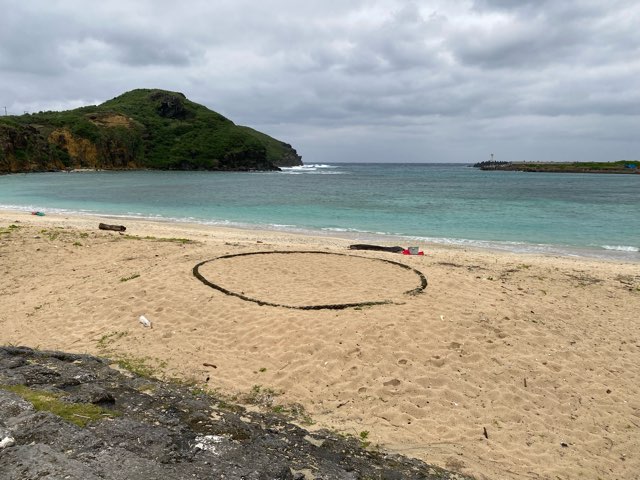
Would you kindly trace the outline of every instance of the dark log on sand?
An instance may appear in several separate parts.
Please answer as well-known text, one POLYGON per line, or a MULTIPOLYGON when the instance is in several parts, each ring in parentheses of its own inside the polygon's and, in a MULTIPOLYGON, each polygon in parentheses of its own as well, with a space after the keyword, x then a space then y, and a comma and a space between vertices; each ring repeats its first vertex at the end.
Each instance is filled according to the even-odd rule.
POLYGON ((356 244, 348 246, 350 250, 364 250, 383 251, 395 253, 401 253, 404 249, 403 247, 397 246, 390 247, 374 245, 362 244, 356 244))
POLYGON ((122 225, 112 225, 101 223, 99 225, 99 229, 102 230, 106 230, 122 232, 126 231, 126 227, 122 225))

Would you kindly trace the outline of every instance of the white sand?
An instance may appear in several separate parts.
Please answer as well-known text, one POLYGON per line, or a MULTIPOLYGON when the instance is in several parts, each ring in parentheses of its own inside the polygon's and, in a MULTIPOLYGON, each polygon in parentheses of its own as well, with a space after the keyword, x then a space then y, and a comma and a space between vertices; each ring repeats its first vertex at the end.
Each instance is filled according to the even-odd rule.
POLYGON ((5 211, 0 213, 0 286, 0 343, 122 357, 142 358, 168 376, 187 377, 227 395, 248 393, 255 384, 278 391, 277 404, 301 403, 315 422, 312 428, 329 428, 355 435, 367 430, 371 444, 482 478, 638 478, 640 458, 640 264, 474 251, 426 245, 424 257, 375 252, 348 252, 346 240, 266 232, 125 220, 127 234, 157 239, 136 239, 96 229, 101 219, 88 217, 36 216, 5 211), (201 274, 231 291, 259 300, 293 306, 389 300, 391 304, 360 308, 309 311, 261 305, 223 294, 199 282, 191 272, 198 262, 228 254, 277 251, 323 251, 357 256, 306 254, 253 255, 219 260, 202 265, 201 274), (402 293, 419 285, 419 278, 412 272, 375 259, 398 261, 424 272, 430 284, 418 297, 402 293), (153 322, 153 329, 143 328, 137 320, 142 313, 153 322), (188 244, 156 240, 176 237, 196 240, 188 244))

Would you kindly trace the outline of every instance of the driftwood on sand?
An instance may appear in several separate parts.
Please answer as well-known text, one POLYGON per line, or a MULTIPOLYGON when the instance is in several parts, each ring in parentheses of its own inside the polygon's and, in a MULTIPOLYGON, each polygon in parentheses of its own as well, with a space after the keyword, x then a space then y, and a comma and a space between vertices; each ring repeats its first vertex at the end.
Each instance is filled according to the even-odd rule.
POLYGON ((398 246, 389 247, 385 246, 372 245, 366 244, 354 244, 349 246, 349 250, 364 250, 383 251, 395 253, 402 253, 405 248, 398 246))
POLYGON ((99 229, 102 230, 106 230, 122 232, 126 231, 126 227, 122 225, 113 225, 101 223, 99 225, 99 229))

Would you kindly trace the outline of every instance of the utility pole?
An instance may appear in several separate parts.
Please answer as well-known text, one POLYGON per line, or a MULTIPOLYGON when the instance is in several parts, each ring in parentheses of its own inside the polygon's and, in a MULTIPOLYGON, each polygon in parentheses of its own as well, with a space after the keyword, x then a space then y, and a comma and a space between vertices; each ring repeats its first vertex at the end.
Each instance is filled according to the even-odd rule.
POLYGON ((7 108, 8 107, 4 106, 5 114, 6 117, 7 115, 7 108))

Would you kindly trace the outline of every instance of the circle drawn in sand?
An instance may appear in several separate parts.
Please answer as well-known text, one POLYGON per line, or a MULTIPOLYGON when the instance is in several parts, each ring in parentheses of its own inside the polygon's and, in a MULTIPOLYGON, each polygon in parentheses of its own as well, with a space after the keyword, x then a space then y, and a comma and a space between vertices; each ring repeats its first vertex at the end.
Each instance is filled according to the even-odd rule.
POLYGON ((401 295, 418 295, 428 286, 426 276, 416 269, 396 261, 330 252, 306 251, 269 251, 225 255, 201 262, 194 266, 193 275, 204 284, 225 294, 262 305, 304 310, 339 309, 398 303, 389 298, 401 295), (299 298, 307 298, 309 304, 297 304, 299 298), (266 300, 278 296, 283 297, 278 300, 266 300), (215 282, 209 279, 215 276, 215 282))

